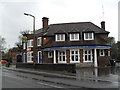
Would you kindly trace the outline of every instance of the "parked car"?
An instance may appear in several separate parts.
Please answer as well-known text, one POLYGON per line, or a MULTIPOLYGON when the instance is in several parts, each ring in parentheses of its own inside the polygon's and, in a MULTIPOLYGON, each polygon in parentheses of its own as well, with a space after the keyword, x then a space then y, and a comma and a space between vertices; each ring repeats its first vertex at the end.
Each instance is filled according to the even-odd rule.
POLYGON ((5 60, 0 60, 0 63, 2 64, 5 63, 9 63, 5 60))

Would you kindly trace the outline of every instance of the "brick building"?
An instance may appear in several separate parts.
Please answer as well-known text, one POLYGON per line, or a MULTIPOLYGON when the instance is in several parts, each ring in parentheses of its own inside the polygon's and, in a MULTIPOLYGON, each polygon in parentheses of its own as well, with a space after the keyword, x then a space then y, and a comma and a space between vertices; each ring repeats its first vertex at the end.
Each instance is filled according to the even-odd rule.
MULTIPOLYGON (((105 23, 103 20, 101 23, 101 27, 96 26, 96 25, 91 22, 80 22, 68 23, 52 24, 48 25, 48 23, 49 19, 45 17, 42 18, 43 28, 40 29, 36 31, 36 39, 35 43, 37 44, 37 47, 35 47, 37 50, 37 57, 38 63, 63 63, 67 64, 72 63, 79 63, 82 65, 86 64, 89 65, 93 65, 96 67, 102 65, 106 65, 109 63, 110 57, 110 47, 107 43, 107 39, 109 32, 105 30, 105 23)), ((23 57, 23 62, 26 63, 32 63, 33 61, 33 34, 27 34, 28 43, 23 43, 23 50, 24 48, 23 57)))

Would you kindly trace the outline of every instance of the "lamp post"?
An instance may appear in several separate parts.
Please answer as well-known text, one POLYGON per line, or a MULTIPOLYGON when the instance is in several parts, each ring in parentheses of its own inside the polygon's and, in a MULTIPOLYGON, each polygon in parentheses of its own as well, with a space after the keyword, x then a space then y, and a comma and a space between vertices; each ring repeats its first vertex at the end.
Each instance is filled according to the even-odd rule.
POLYGON ((35 34, 35 16, 34 16, 30 14, 24 13, 24 15, 33 17, 33 66, 34 64, 34 67, 37 62, 37 53, 36 49, 37 45, 37 42, 35 34))

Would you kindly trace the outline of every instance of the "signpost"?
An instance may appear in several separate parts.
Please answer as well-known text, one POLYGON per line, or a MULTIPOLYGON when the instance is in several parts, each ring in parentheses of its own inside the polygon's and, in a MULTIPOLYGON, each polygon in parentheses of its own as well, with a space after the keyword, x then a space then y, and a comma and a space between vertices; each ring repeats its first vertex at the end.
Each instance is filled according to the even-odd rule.
POLYGON ((28 42, 27 37, 28 36, 23 36, 22 38, 22 42, 25 43, 27 43, 28 42))

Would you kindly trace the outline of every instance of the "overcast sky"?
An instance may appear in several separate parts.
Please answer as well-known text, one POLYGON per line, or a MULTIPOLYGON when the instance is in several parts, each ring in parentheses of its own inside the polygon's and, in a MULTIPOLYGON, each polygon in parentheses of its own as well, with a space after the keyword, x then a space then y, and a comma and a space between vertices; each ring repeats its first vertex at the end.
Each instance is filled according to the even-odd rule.
POLYGON ((4 37, 6 37, 5 38, 7 42, 6 46, 9 47, 13 47, 18 40, 18 36, 20 35, 20 31, 28 30, 32 30, 32 17, 25 16, 24 13, 29 13, 35 16, 36 18, 36 29, 42 28, 42 17, 48 17, 49 19, 49 24, 59 23, 78 22, 85 22, 89 21, 92 22, 97 25, 100 26, 100 22, 104 20, 106 23, 106 30, 111 32, 109 36, 111 36, 115 37, 116 41, 118 40, 118 1, 120 0, 0 0, 0 31, 1 29, 0 35, 4 37), (103 14, 103 10, 104 12, 104 17, 103 14), (102 7, 103 5, 103 9, 102 7))

